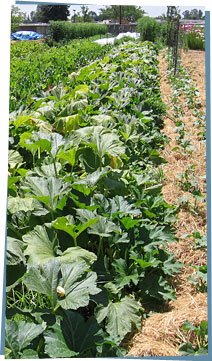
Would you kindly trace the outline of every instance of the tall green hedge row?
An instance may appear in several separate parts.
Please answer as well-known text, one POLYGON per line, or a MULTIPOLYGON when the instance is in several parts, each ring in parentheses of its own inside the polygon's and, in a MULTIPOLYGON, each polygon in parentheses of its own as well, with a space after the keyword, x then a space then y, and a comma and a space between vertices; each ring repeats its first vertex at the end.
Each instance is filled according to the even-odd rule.
POLYGON ((107 33, 107 26, 103 24, 87 23, 72 23, 65 21, 51 21, 50 24, 50 30, 52 38, 57 42, 62 41, 68 41, 72 39, 81 38, 85 38, 96 35, 105 34, 107 33))

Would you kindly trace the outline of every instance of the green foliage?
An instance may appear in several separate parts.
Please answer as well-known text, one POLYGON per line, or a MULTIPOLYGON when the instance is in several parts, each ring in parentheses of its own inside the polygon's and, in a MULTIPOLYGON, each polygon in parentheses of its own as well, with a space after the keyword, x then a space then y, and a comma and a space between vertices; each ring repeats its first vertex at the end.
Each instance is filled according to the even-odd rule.
POLYGON ((57 42, 63 41, 67 42, 73 39, 87 38, 91 36, 103 34, 106 34, 107 30, 107 26, 103 24, 83 23, 73 23, 62 21, 51 21, 50 24, 50 32, 53 39, 57 42))
POLYGON ((184 35, 184 46, 189 49, 194 50, 205 50, 205 37, 204 30, 202 29, 198 29, 198 27, 194 27, 193 29, 188 32, 184 35))
POLYGON ((33 323, 29 323, 22 321, 17 322, 15 321, 7 321, 5 329, 5 343, 7 358, 32 358, 38 358, 37 352, 31 349, 27 349, 27 346, 44 331, 46 327, 45 323, 38 325, 33 323))
POLYGON ((163 22, 160 26, 160 38, 162 42, 165 45, 169 45, 167 44, 168 42, 168 37, 169 25, 168 21, 163 22))
POLYGON ((36 12, 32 15, 38 19, 37 21, 47 23, 52 20, 56 21, 58 20, 65 21, 67 20, 69 15, 70 15, 69 9, 69 5, 37 5, 37 7, 36 12))
POLYGON ((202 10, 194 9, 190 10, 189 12, 189 10, 185 10, 183 13, 184 19, 189 19, 200 20, 205 18, 205 16, 203 16, 203 14, 202 10))
POLYGON ((120 10, 122 19, 126 19, 130 22, 135 22, 144 14, 144 10, 139 6, 127 5, 121 6, 113 5, 111 6, 106 6, 105 8, 101 8, 100 10, 99 19, 102 20, 108 19, 113 20, 119 20, 120 18, 120 10))
MULTIPOLYGON (((172 223, 176 221, 176 208, 164 201, 162 193, 161 175, 156 166, 165 161, 159 154, 167 138, 160 133, 163 124, 164 107, 160 95, 157 53, 153 43, 127 42, 111 50, 105 57, 71 73, 66 82, 35 97, 26 110, 22 108, 10 115, 10 137, 8 189, 9 198, 8 209, 7 289, 8 293, 7 314, 9 324, 20 321, 46 327, 25 346, 15 349, 15 355, 11 352, 12 331, 8 333, 7 349, 8 357, 22 357, 23 353, 32 357, 121 357, 126 354, 120 344, 133 327, 140 328, 144 303, 151 303, 153 299, 161 303, 169 299, 175 299, 175 293, 170 281, 173 274, 179 272, 182 266, 167 250, 168 243, 176 241, 172 223), (30 305, 29 294, 37 299, 30 305)), ((13 327, 21 328, 20 324, 13 327)))
POLYGON ((143 18, 138 19, 137 25, 137 29, 140 34, 141 40, 144 41, 148 40, 154 43, 157 41, 159 35, 160 25, 155 19, 147 16, 141 17, 143 18))
POLYGON ((189 341, 180 345, 179 351, 182 356, 188 356, 192 355, 194 356, 196 355, 203 356, 208 354, 208 322, 206 321, 202 321, 199 326, 195 326, 193 325, 188 321, 186 321, 182 327, 182 330, 187 331, 188 338, 192 338, 193 342, 192 343, 189 341))
POLYGON ((25 107, 33 101, 32 97, 36 96, 40 96, 42 92, 52 88, 60 82, 66 83, 68 79, 69 74, 99 57, 103 56, 108 51, 109 46, 101 47, 103 46, 83 40, 80 42, 72 42, 70 45, 62 46, 59 49, 55 47, 50 48, 44 43, 24 42, 11 44, 10 80, 10 111, 17 111, 21 105, 25 107))
POLYGON ((11 8, 11 33, 15 32, 19 30, 19 25, 26 20, 26 17, 24 13, 20 11, 20 9, 16 6, 12 5, 11 8))
POLYGON ((193 274, 190 277, 189 275, 188 281, 192 283, 199 292, 207 292, 207 265, 203 266, 193 266, 197 271, 193 274))

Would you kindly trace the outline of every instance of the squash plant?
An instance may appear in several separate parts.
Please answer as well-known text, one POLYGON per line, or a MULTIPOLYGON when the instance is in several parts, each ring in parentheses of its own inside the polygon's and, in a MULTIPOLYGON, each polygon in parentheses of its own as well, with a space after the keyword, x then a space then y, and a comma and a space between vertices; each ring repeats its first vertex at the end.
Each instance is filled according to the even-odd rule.
POLYGON ((160 94, 157 54, 155 47, 149 42, 140 43, 127 42, 112 50, 105 57, 69 76, 66 86, 61 85, 36 97, 27 112, 12 113, 10 124, 10 153, 8 187, 8 239, 7 262, 7 286, 8 300, 21 291, 44 297, 45 308, 38 303, 27 307, 15 296, 13 303, 8 301, 6 332, 6 353, 8 358, 39 357, 93 357, 124 356, 126 351, 120 344, 133 327, 140 328, 144 305, 176 298, 170 282, 171 276, 183 267, 167 249, 168 242, 175 242, 173 223, 176 219, 176 208, 164 201, 161 190, 162 186, 157 166, 166 161, 160 155, 160 150, 167 139, 161 132, 164 109, 160 94))

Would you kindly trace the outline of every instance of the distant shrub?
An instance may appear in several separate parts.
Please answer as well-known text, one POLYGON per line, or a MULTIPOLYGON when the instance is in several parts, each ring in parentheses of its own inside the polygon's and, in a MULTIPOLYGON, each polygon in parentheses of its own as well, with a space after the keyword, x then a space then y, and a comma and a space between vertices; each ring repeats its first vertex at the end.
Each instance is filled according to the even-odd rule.
POLYGON ((167 21, 165 21, 165 22, 161 24, 160 29, 160 36, 161 40, 164 45, 167 45, 168 37, 168 35, 169 25, 167 21))
POLYGON ((52 37, 54 41, 59 42, 64 41, 62 42, 68 41, 74 39, 83 38, 87 38, 91 36, 103 34, 107 34, 107 26, 103 24, 85 23, 70 23, 66 21, 51 21, 50 24, 50 32, 52 37))
POLYGON ((160 29, 160 24, 153 18, 147 16, 141 17, 143 18, 138 19, 137 25, 137 29, 140 34, 142 42, 147 40, 155 43, 158 38, 160 29))
POLYGON ((199 27, 194 27, 194 26, 187 29, 186 28, 184 39, 184 46, 189 49, 194 50, 205 50, 205 36, 204 29, 199 27))

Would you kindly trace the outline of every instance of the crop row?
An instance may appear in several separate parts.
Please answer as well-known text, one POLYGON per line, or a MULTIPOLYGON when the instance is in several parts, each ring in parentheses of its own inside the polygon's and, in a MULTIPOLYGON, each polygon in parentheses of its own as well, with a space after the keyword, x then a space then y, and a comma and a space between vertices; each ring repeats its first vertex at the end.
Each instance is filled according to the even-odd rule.
POLYGON ((24 109, 31 101, 31 97, 40 95, 40 93, 58 84, 62 78, 64 85, 66 81, 68 74, 73 71, 104 55, 108 51, 109 46, 102 47, 101 45, 84 40, 76 42, 74 41, 68 45, 63 46, 59 48, 54 47, 50 48, 46 43, 30 43, 25 41, 21 43, 17 43, 11 44, 10 80, 10 111, 17 111, 21 105, 24 109))
POLYGON ((159 131, 163 126, 162 116, 165 110, 160 95, 157 53, 155 47, 150 42, 138 43, 129 42, 112 50, 103 59, 70 74, 66 86, 60 85, 36 98, 28 111, 16 117, 11 113, 10 132, 8 195, 7 292, 7 308, 6 342, 8 358, 33 357, 94 357, 123 356, 127 351, 119 345, 133 326, 140 328, 142 315, 147 304, 152 304, 176 298, 170 280, 172 275, 182 267, 167 250, 167 242, 176 241, 172 224, 176 219, 176 209, 164 201, 162 193, 162 176, 156 165, 165 162, 159 152, 167 138, 159 131), (34 303, 26 303, 29 292, 34 303), (25 295, 25 303, 18 297, 21 293, 25 295))
POLYGON ((73 39, 78 39, 87 38, 90 36, 98 35, 102 34, 102 35, 107 33, 107 25, 103 24, 89 23, 72 23, 65 21, 51 21, 50 24, 50 30, 51 36, 56 42, 63 41, 69 41, 73 39))

